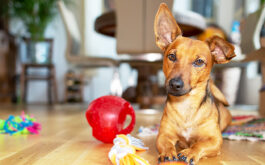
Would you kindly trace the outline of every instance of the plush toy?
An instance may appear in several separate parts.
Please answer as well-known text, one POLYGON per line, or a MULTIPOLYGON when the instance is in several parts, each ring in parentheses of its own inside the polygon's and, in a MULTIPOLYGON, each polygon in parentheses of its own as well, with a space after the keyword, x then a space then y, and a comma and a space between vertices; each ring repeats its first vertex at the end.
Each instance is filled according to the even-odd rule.
POLYGON ((38 134, 40 129, 41 129, 41 125, 40 124, 36 122, 35 118, 33 116, 25 115, 23 111, 22 112, 21 116, 16 116, 10 115, 8 119, 6 120, 0 120, 0 133, 7 133, 11 135, 16 134, 38 134))
POLYGON ((133 129, 135 124, 135 113, 131 105, 125 100, 119 97, 115 96, 103 96, 99 98, 98 98, 90 103, 86 112, 86 117, 88 122, 92 128, 92 132, 94 137, 99 140, 106 143, 112 143, 117 134, 126 134, 130 133, 133 129), (125 122, 127 114, 131 116, 131 122, 127 128, 123 129, 125 122))

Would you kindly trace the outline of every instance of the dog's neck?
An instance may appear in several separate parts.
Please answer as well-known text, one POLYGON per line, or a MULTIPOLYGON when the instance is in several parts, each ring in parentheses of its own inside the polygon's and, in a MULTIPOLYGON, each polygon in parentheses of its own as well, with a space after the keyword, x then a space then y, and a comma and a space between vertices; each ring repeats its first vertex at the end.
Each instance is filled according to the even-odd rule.
POLYGON ((194 117, 202 105, 208 98, 208 91, 210 94, 209 87, 209 80, 207 80, 197 84, 197 86, 191 90, 188 94, 181 96, 176 96, 168 95, 167 104, 167 106, 169 106, 176 110, 176 114, 177 112, 183 119, 187 120, 187 118, 192 118, 193 115, 194 117))

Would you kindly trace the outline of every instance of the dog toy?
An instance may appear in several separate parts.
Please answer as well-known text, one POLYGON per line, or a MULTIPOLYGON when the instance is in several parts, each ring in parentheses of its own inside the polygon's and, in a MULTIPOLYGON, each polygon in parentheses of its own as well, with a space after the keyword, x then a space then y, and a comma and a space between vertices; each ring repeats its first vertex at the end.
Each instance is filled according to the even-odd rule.
POLYGON ((108 155, 109 158, 113 165, 149 165, 148 161, 147 161, 136 154, 136 151, 143 151, 148 149, 148 147, 144 147, 144 146, 143 142, 139 139, 135 138, 128 134, 127 136, 123 134, 120 134, 116 136, 116 137, 113 141, 114 145, 111 149, 108 155))
POLYGON ((33 116, 25 115, 23 111, 22 112, 21 116, 16 116, 10 115, 7 120, 0 120, 0 133, 7 133, 11 135, 16 134, 38 134, 41 127, 40 123, 37 123, 35 118, 33 116))
POLYGON ((105 143, 112 143, 117 134, 126 134, 130 133, 133 129, 135 124, 135 113, 131 105, 125 100, 119 97, 115 96, 102 96, 91 102, 86 112, 86 117, 88 122, 92 128, 92 133, 95 138, 105 143), (131 122, 128 126, 127 128, 123 129, 127 115, 131 116, 131 122))
POLYGON ((156 125, 151 125, 147 127, 141 126, 139 127, 137 136, 140 137, 152 136, 156 136, 158 134, 159 126, 161 125, 157 124, 154 124, 156 125))

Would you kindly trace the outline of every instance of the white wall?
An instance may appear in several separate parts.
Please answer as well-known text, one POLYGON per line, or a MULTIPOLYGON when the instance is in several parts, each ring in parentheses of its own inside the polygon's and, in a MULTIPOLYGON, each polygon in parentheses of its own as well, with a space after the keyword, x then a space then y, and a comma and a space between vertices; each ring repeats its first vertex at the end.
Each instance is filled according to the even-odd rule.
POLYGON ((225 30, 227 34, 230 34, 231 28, 231 24, 234 18, 235 6, 235 2, 237 1, 231 0, 219 0, 217 4, 218 5, 216 9, 217 9, 216 20, 218 25, 219 25, 225 30))
MULTIPOLYGON (((85 50, 87 55, 92 56, 99 56, 104 57, 117 58, 116 47, 116 38, 112 37, 105 36, 96 32, 94 28, 95 19, 102 14, 103 10, 103 0, 92 1, 94 0, 86 0, 85 3, 85 50)), ((96 74, 93 78, 91 84, 86 86, 85 91, 88 91, 85 94, 85 99, 88 101, 93 99, 110 93, 110 84, 113 74, 113 69, 109 68, 102 68, 97 70, 96 74)), ((120 69, 120 75, 123 89, 126 89, 128 85, 128 80, 131 72, 131 68, 127 65, 121 65, 119 71, 120 69)))
MULTIPOLYGON (((113 38, 104 36, 95 32, 94 27, 95 19, 102 14, 103 6, 102 1, 100 0, 94 1, 90 0, 86 0, 85 3, 85 31, 84 29, 85 37, 85 53, 90 56, 114 57, 116 56, 115 47, 115 39, 113 38)), ((98 69, 96 72, 94 69, 95 75, 93 78, 91 84, 86 86, 85 91, 92 91, 92 93, 86 92, 85 93, 85 100, 88 101, 103 95, 109 94, 110 88, 109 82, 110 83, 113 72, 113 70, 108 68, 101 68, 103 69, 98 69)))
POLYGON ((192 0, 184 0, 186 1, 180 0, 174 0, 173 7, 173 9, 171 10, 176 11, 184 11, 191 10, 192 0))

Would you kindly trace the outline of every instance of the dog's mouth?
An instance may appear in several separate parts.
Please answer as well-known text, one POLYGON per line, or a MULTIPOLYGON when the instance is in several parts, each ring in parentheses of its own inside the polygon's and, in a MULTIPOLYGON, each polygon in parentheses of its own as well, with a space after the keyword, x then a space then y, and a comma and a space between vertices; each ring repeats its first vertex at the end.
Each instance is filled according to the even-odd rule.
POLYGON ((167 93, 168 94, 175 96, 182 96, 187 94, 191 91, 191 87, 190 89, 181 89, 179 90, 173 89, 168 86, 166 87, 167 93))

